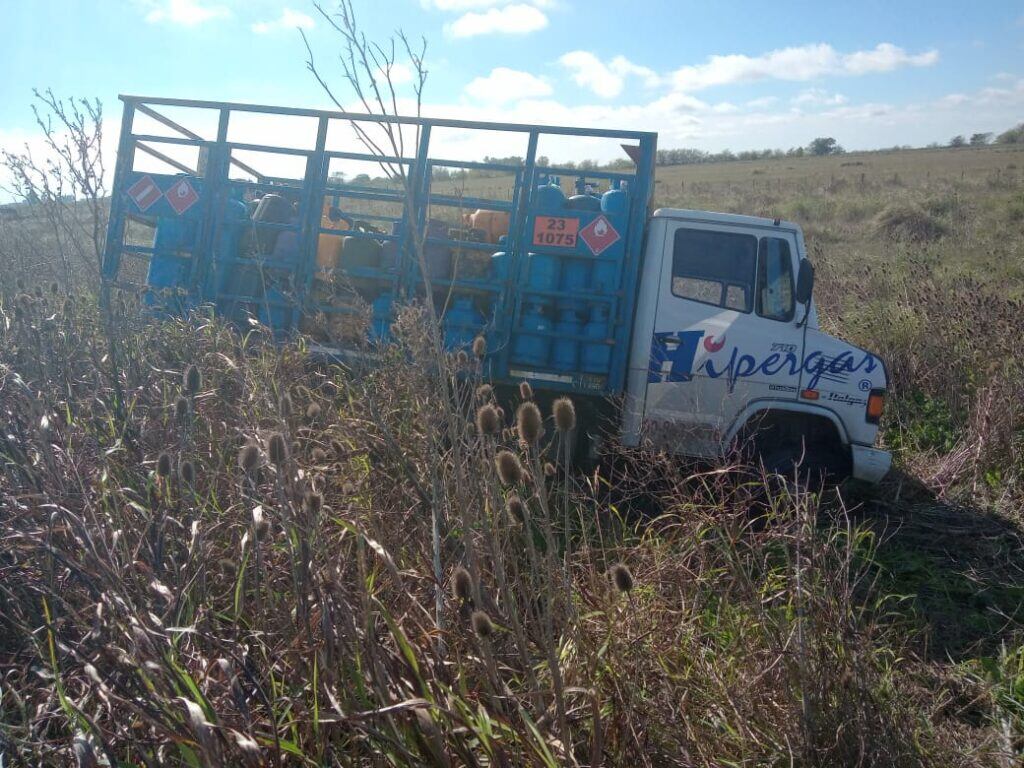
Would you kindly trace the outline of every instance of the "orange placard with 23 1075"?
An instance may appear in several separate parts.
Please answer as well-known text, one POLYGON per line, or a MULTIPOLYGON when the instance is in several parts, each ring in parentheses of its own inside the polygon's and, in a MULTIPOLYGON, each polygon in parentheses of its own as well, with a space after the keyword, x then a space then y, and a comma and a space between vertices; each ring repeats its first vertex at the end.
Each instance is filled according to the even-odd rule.
POLYGON ((574 248, 577 243, 580 221, 577 217, 559 217, 537 216, 535 220, 532 244, 536 246, 574 248))

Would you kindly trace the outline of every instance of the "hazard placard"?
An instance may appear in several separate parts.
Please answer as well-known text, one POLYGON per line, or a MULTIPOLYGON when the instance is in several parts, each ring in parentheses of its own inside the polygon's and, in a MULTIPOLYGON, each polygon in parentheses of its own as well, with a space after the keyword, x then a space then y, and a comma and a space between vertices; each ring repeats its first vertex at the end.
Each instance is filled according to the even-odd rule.
POLYGON ((136 205, 140 212, 144 212, 159 200, 162 196, 162 192, 154 180, 148 174, 134 184, 128 189, 126 194, 136 205))
POLYGON ((563 217, 537 216, 535 220, 532 243, 536 246, 575 248, 580 222, 579 218, 563 217))
POLYGON ((169 203, 178 215, 182 215, 199 200, 199 195, 187 179, 182 178, 164 193, 169 203))
POLYGON ((579 236, 586 244, 595 257, 620 240, 620 235, 604 215, 601 215, 580 231, 579 236))

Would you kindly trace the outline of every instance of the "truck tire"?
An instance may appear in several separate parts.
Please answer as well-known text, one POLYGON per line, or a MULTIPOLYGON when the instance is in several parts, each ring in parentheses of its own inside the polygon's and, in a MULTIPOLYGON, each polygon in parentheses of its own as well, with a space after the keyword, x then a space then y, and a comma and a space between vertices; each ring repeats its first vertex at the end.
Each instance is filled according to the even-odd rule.
POLYGON ((842 480, 845 474, 843 468, 845 464, 841 452, 834 447, 817 444, 807 446, 790 444, 776 447, 761 454, 761 462, 766 472, 770 475, 780 477, 788 483, 797 483, 802 490, 820 491, 824 487, 842 480))

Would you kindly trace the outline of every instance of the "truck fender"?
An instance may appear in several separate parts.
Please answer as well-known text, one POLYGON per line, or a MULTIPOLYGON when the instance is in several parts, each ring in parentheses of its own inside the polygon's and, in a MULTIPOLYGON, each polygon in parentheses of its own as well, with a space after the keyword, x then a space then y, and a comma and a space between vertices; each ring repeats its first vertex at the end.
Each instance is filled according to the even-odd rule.
POLYGON ((817 405, 796 401, 770 400, 758 400, 751 403, 735 418, 729 429, 725 434, 721 447, 723 454, 728 452, 729 448, 740 432, 757 414, 767 411, 785 411, 822 417, 830 421, 835 427, 843 446, 849 446, 850 442, 848 434, 842 422, 834 412, 827 408, 817 405))

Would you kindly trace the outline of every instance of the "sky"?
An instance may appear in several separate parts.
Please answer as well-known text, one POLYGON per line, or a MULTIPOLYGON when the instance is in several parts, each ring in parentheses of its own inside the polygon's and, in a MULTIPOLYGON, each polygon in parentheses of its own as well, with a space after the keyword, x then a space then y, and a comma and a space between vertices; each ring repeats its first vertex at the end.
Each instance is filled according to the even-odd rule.
MULTIPOLYGON (((352 0, 359 20, 370 39, 384 41, 401 28, 414 40, 427 39, 426 115, 658 131, 661 148, 692 147, 711 151, 806 145, 815 136, 832 136, 850 150, 948 141, 952 135, 1002 131, 1024 120, 1024 1, 862 0, 858 2, 635 0, 352 0)), ((98 97, 104 104, 109 142, 119 127, 118 93, 326 108, 333 106, 308 69, 300 29, 306 33, 318 64, 347 107, 352 105, 337 65, 338 35, 308 0, 0 0, 0 25, 5 43, 0 52, 0 147, 15 147, 35 139, 31 88, 52 88, 57 95, 98 97)), ((411 109, 408 62, 400 57, 395 72, 403 109, 411 109)), ((522 152, 513 147, 477 145, 472 149, 494 155, 522 152)), ((558 154, 589 150, 562 144, 549 153, 556 160, 581 159, 558 154)))

